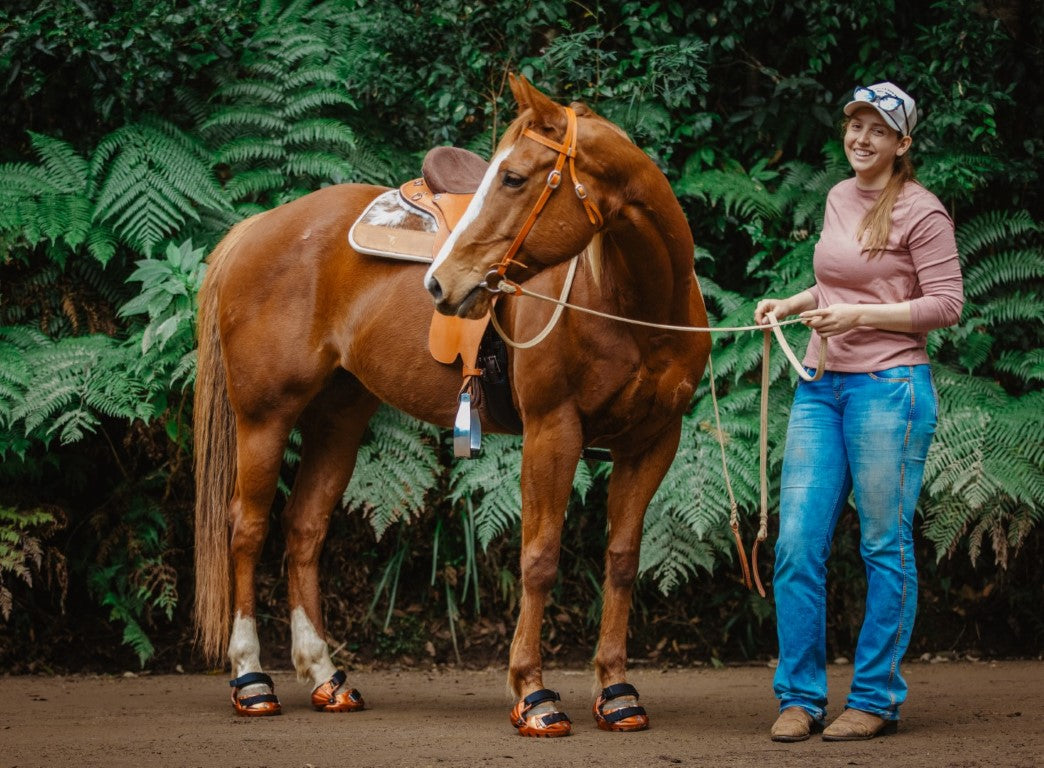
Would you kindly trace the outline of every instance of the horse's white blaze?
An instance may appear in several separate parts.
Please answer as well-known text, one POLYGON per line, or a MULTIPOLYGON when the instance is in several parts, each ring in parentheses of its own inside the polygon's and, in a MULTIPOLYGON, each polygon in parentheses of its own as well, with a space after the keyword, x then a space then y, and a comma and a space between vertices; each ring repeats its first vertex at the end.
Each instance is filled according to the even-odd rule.
POLYGON ((237 678, 249 672, 258 672, 262 671, 260 660, 260 645, 256 629, 256 621, 251 617, 245 617, 237 613, 234 622, 228 650, 228 655, 231 663, 233 678, 237 678))
POLYGON ((493 158, 483 178, 479 187, 457 225, 441 248, 424 278, 425 284, 431 279, 434 273, 445 261, 460 236, 477 217, 483 206, 486 197, 494 181, 499 175, 499 168, 501 164, 513 149, 513 145, 506 148, 493 158))
POLYGON ((298 679, 302 681, 310 680, 314 687, 328 681, 337 670, 330 658, 326 642, 321 638, 302 607, 298 606, 292 611, 291 618, 292 642, 292 657, 298 679))

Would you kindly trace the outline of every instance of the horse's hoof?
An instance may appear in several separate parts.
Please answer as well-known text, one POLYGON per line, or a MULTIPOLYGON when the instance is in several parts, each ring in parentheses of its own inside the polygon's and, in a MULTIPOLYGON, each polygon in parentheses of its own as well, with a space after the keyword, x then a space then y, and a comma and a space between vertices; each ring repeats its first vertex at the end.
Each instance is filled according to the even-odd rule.
POLYGON ((627 683, 620 683, 604 688, 594 705, 593 710, 595 721, 601 730, 626 732, 643 730, 649 727, 649 719, 644 707, 636 704, 632 706, 626 706, 607 712, 604 709, 606 703, 620 697, 633 697, 637 703, 639 695, 635 687, 627 683))
POLYGON ((530 715, 531 711, 542 703, 560 701, 560 697, 557 692, 546 689, 541 689, 525 697, 516 703, 510 714, 510 720, 521 736, 540 737, 556 737, 567 736, 571 734, 571 722, 568 716, 564 712, 554 711, 530 715))
POLYGON ((281 707, 275 694, 273 682, 269 675, 259 672, 250 672, 230 681, 229 685, 233 688, 231 699, 235 713, 240 716, 256 717, 271 716, 281 714, 281 707), (269 693, 253 695, 240 698, 237 694, 241 688, 259 684, 266 685, 270 689, 269 693))
POLYGON ((312 692, 311 699, 312 706, 318 711, 327 712, 351 712, 365 709, 365 703, 360 693, 355 688, 343 691, 339 690, 346 680, 346 673, 342 670, 338 670, 328 681, 319 686, 312 692))

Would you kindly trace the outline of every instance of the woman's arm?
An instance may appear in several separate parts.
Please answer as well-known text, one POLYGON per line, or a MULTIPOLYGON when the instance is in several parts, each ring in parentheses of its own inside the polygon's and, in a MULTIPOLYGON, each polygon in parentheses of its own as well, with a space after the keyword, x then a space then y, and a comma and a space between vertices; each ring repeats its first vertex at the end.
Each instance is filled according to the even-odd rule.
POLYGON ((817 309, 811 309, 801 312, 799 316, 805 325, 817 331, 820 336, 825 338, 845 332, 857 326, 867 326, 890 331, 910 332, 914 330, 912 319, 910 301, 900 303, 878 304, 850 304, 840 303, 817 309))

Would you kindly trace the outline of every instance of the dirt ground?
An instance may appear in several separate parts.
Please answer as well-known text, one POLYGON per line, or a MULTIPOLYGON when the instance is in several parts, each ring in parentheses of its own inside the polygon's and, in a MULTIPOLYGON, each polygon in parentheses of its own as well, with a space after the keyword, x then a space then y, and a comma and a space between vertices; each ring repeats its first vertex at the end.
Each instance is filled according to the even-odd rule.
MULTIPOLYGON (((308 705, 308 692, 289 672, 273 673, 285 714, 275 718, 247 719, 233 716, 224 677, 201 675, 114 677, 0 677, 0 766, 123 766, 364 767, 547 766, 563 767, 775 766, 809 768, 813 766, 1028 767, 1044 765, 1044 661, 909 663, 904 668, 911 689, 898 734, 860 743, 826 743, 817 738, 793 745, 775 744, 767 736, 775 712, 769 667, 638 670, 630 675, 651 715, 651 729, 634 735, 599 732, 589 714, 593 678, 588 671, 550 669, 544 682, 559 691, 574 722, 574 735, 561 739, 528 739, 517 736, 506 718, 511 705, 504 670, 390 670, 353 672, 348 679, 366 696, 369 711, 336 715, 313 712, 308 705)), ((829 671, 834 701, 842 702, 852 667, 836 666, 829 671)))

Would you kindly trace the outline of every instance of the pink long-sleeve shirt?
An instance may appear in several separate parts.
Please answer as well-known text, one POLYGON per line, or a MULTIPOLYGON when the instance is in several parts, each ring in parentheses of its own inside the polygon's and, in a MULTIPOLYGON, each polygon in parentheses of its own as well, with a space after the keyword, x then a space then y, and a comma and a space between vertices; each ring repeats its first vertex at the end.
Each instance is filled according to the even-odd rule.
MULTIPOLYGON (((809 290, 820 308, 838 303, 875 304, 910 302, 913 332, 886 331, 862 325, 828 339, 827 370, 846 372, 867 372, 928 362, 925 345, 927 331, 957 323, 963 306, 963 287, 952 220, 937 197, 916 182, 907 182, 893 207, 891 232, 884 251, 870 259, 856 236, 860 222, 881 191, 859 189, 854 177, 838 183, 828 194, 823 229, 815 248, 813 262, 816 284, 809 290)), ((803 363, 814 368, 818 363, 819 335, 813 331, 803 363)))

